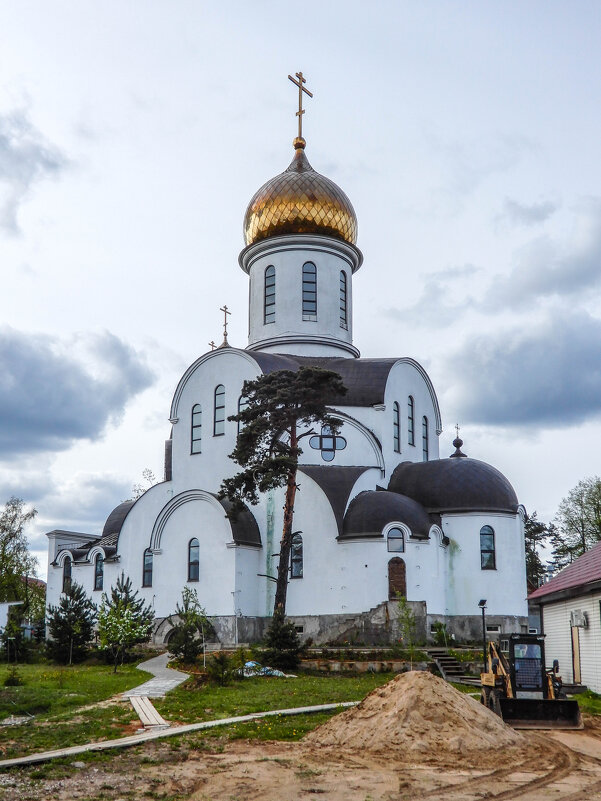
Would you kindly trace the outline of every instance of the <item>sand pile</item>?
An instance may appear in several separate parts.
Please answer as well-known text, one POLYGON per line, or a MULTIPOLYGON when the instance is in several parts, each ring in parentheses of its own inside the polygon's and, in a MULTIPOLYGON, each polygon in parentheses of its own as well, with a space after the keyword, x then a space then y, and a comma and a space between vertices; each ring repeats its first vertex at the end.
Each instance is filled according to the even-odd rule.
POLYGON ((357 706, 337 715, 304 738, 307 743, 324 746, 340 746, 357 750, 386 751, 396 749, 439 756, 484 749, 523 745, 524 738, 474 699, 456 690, 445 681, 427 672, 415 671, 400 675, 382 687, 373 691, 357 706))

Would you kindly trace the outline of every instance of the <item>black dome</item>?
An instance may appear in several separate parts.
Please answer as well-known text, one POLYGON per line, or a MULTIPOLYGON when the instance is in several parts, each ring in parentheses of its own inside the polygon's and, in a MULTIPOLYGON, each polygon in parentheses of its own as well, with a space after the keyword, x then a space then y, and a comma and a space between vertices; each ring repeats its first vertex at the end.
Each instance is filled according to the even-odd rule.
POLYGON ((517 496, 511 484, 500 471, 488 464, 478 460, 466 457, 443 459, 417 463, 403 462, 394 470, 388 486, 389 491, 406 495, 418 502, 429 512, 462 511, 488 511, 516 513, 518 505, 517 496))
POLYGON ((128 500, 118 505, 109 515, 104 526, 102 534, 103 538, 113 534, 119 534, 126 517, 135 502, 134 500, 128 500))
POLYGON ((388 523, 399 521, 406 524, 410 529, 413 536, 419 538, 428 538, 431 523, 425 509, 417 502, 406 496, 384 491, 365 491, 358 494, 350 504, 344 518, 343 532, 339 539, 351 538, 361 536, 381 537, 383 529, 388 523))

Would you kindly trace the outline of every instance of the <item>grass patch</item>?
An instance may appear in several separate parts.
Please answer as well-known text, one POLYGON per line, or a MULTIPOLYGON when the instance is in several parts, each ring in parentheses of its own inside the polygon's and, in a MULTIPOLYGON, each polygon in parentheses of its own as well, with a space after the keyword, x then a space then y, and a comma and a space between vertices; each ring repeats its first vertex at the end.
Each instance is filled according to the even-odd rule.
POLYGON ((586 690, 585 692, 571 696, 571 699, 576 700, 582 712, 595 716, 601 715, 601 695, 598 694, 590 690, 586 690))
POLYGON ((0 727, 0 758, 8 758, 95 741, 120 737, 138 719, 129 704, 114 704, 105 708, 81 709, 138 685, 148 678, 147 673, 129 665, 123 666, 117 674, 113 674, 111 666, 86 666, 58 667, 46 665, 21 665, 19 670, 25 681, 24 687, 1 687, 0 692, 0 719, 13 715, 35 715, 34 719, 24 725, 0 727))
MULTIPOLYGON (((106 665, 59 667, 51 665, 19 665, 19 673, 23 680, 23 686, 13 687, 0 687, 0 720, 11 715, 22 715, 29 714, 50 716, 71 709, 103 700, 140 684, 150 678, 149 674, 130 665, 123 665, 117 674, 113 674, 111 666, 106 665)), ((7 670, 0 668, 0 685, 7 670)))
POLYGON ((315 676, 301 674, 296 678, 257 677, 248 678, 225 687, 206 685, 196 689, 189 681, 175 689, 165 699, 156 699, 155 705, 160 714, 168 720, 188 723, 229 717, 279 709, 360 700, 375 688, 391 680, 391 674, 367 673, 354 676, 337 675, 315 676))

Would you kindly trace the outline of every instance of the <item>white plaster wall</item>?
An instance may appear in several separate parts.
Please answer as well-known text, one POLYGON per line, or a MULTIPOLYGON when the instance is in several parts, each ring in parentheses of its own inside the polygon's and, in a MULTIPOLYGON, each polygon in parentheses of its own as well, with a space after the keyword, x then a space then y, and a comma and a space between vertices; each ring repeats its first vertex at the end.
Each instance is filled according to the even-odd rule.
MULTIPOLYGON (((304 574, 302 579, 292 579, 289 584, 287 612, 291 615, 350 614, 368 610, 388 600, 388 561, 395 556, 401 556, 406 562, 408 600, 425 600, 435 613, 444 606, 445 549, 440 547, 438 540, 434 538, 427 542, 407 542, 404 554, 388 553, 385 539, 371 540, 340 541, 336 539, 336 525, 333 513, 325 496, 315 482, 304 475, 302 496, 297 502, 294 519, 294 531, 302 531, 304 554, 304 574)), ((351 494, 351 498, 357 494, 357 486, 351 494)))
POLYGON ((451 541, 449 547, 447 604, 449 615, 473 615, 478 613, 478 600, 487 598, 487 614, 527 616, 527 592, 524 561, 523 525, 519 515, 505 515, 497 513, 469 513, 465 514, 447 514, 442 516, 442 529, 451 541), (495 532, 496 570, 481 570, 480 531, 483 525, 490 525, 495 532))
POLYGON ((238 424, 227 421, 227 417, 237 413, 243 381, 256 379, 261 372, 250 355, 234 349, 222 349, 204 355, 188 373, 185 381, 181 382, 176 393, 177 401, 172 408, 172 413, 176 415, 173 425, 173 488, 175 493, 191 487, 198 487, 211 492, 217 492, 223 478, 234 474, 236 466, 229 456, 235 446, 238 424), (214 436, 213 429, 215 388, 220 384, 225 387, 225 435, 214 436), (191 414, 194 404, 202 404, 202 431, 201 454, 191 454, 191 414))
MULTIPOLYGON (((294 340, 298 343, 317 337, 328 341, 301 348, 304 354, 315 352, 321 355, 341 355, 340 345, 352 343, 352 283, 353 261, 357 260, 356 251, 343 243, 326 237, 306 237, 290 235, 266 240, 253 246, 253 255, 248 264, 250 286, 249 346, 261 346, 262 350, 299 353, 298 345, 282 344, 281 339, 294 340), (317 270, 317 320, 302 320, 302 267, 305 262, 315 263, 317 270), (275 322, 264 323, 264 270, 271 265, 276 268, 275 322), (347 274, 347 328, 340 325, 340 270, 347 274)), ((343 352, 349 353, 348 347, 343 352)))
POLYGON ((385 394, 385 410, 378 415, 379 429, 377 433, 381 441, 386 463, 386 478, 388 482, 395 467, 403 461, 419 462, 423 460, 422 435, 422 417, 427 416, 428 423, 429 461, 439 459, 439 436, 437 432, 436 412, 430 389, 422 374, 415 365, 410 362, 399 361, 392 368, 389 374, 385 394), (393 426, 393 412, 394 402, 398 402, 400 409, 400 431, 401 449, 400 453, 394 451, 393 426), (408 434, 408 401, 410 395, 414 400, 414 445, 409 445, 408 434))
POLYGON ((601 619, 600 612, 601 592, 547 604, 543 608, 543 620, 545 639, 546 665, 550 667, 554 659, 559 660, 561 674, 565 682, 570 683, 574 681, 573 672, 571 628, 570 615, 572 611, 580 610, 587 613, 589 623, 588 628, 579 628, 581 680, 589 689, 601 694, 601 619))

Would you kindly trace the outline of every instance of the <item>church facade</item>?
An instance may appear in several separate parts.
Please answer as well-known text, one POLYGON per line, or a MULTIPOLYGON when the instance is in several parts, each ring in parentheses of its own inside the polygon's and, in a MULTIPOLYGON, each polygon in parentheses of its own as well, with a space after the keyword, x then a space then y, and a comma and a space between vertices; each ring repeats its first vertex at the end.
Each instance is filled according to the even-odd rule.
POLYGON ((183 586, 195 589, 223 644, 258 639, 272 614, 284 499, 283 490, 270 492, 232 521, 227 517, 228 503, 217 498, 222 479, 236 470, 231 458, 238 426, 227 419, 243 408, 242 382, 280 369, 295 370, 306 364, 338 372, 348 392, 334 412, 341 425, 336 437, 325 428, 304 439, 295 509, 287 614, 304 634, 323 642, 338 636, 386 639, 389 619, 400 595, 413 605, 428 637, 437 620, 461 638, 479 639, 483 630, 479 601, 485 599, 489 631, 523 631, 527 624, 526 583, 523 526, 524 512, 509 481, 494 467, 464 455, 458 438, 453 455, 440 457, 441 413, 434 388, 425 370, 413 358, 362 359, 353 342, 353 277, 364 259, 356 245, 357 221, 351 202, 338 186, 311 168, 306 153, 301 135, 294 140, 294 157, 288 169, 263 185, 251 200, 244 219, 245 244, 238 261, 250 284, 248 346, 242 350, 225 343, 199 357, 184 373, 175 390, 170 411, 171 435, 165 446, 165 478, 136 500, 120 504, 109 514, 102 533, 49 531, 48 603, 55 604, 69 581, 77 581, 97 604, 124 571, 156 613, 155 641, 165 642, 183 586))

